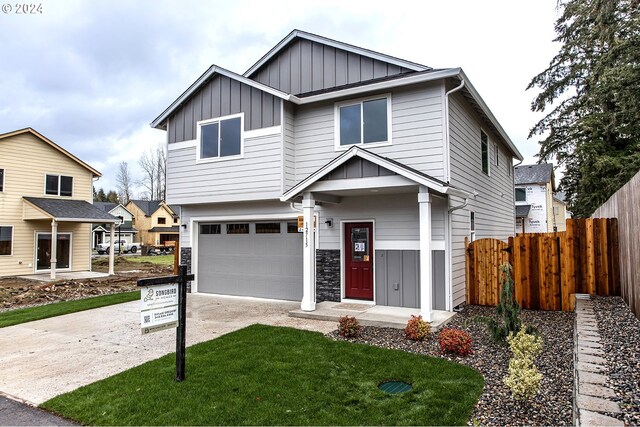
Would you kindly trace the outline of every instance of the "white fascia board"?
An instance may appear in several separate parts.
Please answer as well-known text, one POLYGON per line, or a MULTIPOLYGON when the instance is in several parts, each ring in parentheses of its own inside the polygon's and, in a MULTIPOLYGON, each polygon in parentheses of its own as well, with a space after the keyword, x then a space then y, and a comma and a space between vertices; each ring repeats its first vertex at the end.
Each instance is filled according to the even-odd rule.
POLYGON ((246 77, 251 75, 277 54, 290 42, 297 37, 357 54, 367 57, 385 62, 416 71, 424 71, 430 69, 429 67, 409 61, 404 60, 377 52, 341 42, 317 35, 295 29, 274 47, 257 62, 242 75, 246 77))
POLYGON ((398 187, 416 187, 418 184, 412 180, 400 175, 393 175, 389 176, 382 176, 359 178, 342 179, 332 180, 321 180, 316 182, 305 189, 305 191, 316 192, 325 192, 351 190, 370 189, 398 187))
POLYGON ((473 97, 496 128, 501 136, 515 155, 518 160, 523 160, 523 156, 509 137, 498 121, 482 98, 472 84, 462 69, 460 69, 460 76, 465 80, 465 87, 473 97))
POLYGON ((119 222, 118 218, 112 219, 114 220, 109 219, 105 219, 99 218, 101 219, 94 218, 90 219, 84 218, 53 218, 55 221, 60 222, 67 222, 90 223, 114 223, 119 222))
POLYGON ((290 101, 299 104, 308 104, 343 97, 353 96, 380 90, 384 90, 397 87, 432 81, 458 76, 461 72, 461 68, 452 68, 444 70, 431 72, 426 74, 412 75, 402 78, 393 79, 376 83, 359 86, 337 91, 301 98, 291 96, 290 101))
POLYGON ((213 65, 203 74, 181 95, 162 113, 149 125, 153 128, 161 129, 161 126, 172 113, 189 98, 211 77, 216 73, 227 77, 238 82, 243 83, 284 100, 289 100, 289 94, 283 92, 253 80, 247 78, 215 65, 213 65))
POLYGON ((130 215, 135 216, 135 215, 124 206, 121 204, 119 204, 111 210, 108 212, 113 215, 112 212, 113 211, 120 207, 130 214, 130 215))

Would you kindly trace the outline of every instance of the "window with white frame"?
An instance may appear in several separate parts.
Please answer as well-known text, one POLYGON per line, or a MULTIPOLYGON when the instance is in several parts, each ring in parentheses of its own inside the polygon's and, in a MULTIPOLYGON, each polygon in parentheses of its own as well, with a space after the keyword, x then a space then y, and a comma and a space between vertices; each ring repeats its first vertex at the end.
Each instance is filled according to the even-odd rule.
POLYGON ((5 175, 4 171, 5 170, 0 168, 0 192, 3 192, 4 190, 4 175, 5 175))
POLYGON ((198 123, 198 137, 199 159, 219 159, 227 157, 236 157, 242 155, 243 135, 243 114, 228 116, 210 120, 203 121, 198 123))
POLYGON ((390 95, 345 102, 336 104, 337 124, 337 145, 342 147, 344 146, 379 143, 386 143, 390 142, 390 95))
POLYGON ((68 176, 47 174, 45 178, 45 194, 47 195, 64 196, 71 197, 73 192, 73 177, 68 176))
POLYGON ((7 255, 12 255, 13 237, 13 226, 0 226, 0 256, 7 255))
POLYGON ((494 143, 494 148, 495 162, 495 166, 499 166, 499 150, 497 142, 495 145, 494 143))
POLYGON ((482 170, 485 174, 489 175, 489 152, 488 137, 486 133, 481 130, 481 152, 482 170))
POLYGON ((475 241, 475 214, 472 210, 470 213, 470 241, 475 241))

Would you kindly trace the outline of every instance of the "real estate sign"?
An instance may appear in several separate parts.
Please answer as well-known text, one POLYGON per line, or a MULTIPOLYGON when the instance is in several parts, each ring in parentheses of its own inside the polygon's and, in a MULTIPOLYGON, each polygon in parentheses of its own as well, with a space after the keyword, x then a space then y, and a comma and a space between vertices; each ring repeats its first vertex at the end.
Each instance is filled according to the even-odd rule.
POLYGON ((141 328, 142 334, 146 334, 166 329, 177 327, 178 323, 178 283, 172 283, 170 284, 147 286, 141 287, 141 328))

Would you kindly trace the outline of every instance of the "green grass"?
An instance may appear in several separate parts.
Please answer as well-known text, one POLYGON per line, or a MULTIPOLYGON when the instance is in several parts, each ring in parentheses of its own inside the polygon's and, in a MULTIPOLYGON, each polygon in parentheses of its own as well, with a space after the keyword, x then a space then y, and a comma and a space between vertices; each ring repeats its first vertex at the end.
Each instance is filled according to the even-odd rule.
POLYGON ((159 255, 157 256, 147 256, 131 257, 127 257, 127 261, 136 262, 147 262, 155 264, 166 265, 174 265, 174 255, 159 255))
POLYGON ((0 328, 6 327, 22 323, 38 320, 86 310, 101 307, 132 301, 140 298, 140 291, 127 292, 100 296, 78 300, 59 302, 40 306, 14 310, 0 313, 0 328))
POLYGON ((45 402, 42 407, 87 425, 461 425, 466 423, 483 388, 483 378, 476 370, 441 359, 329 339, 318 333, 286 328, 255 325, 188 348, 186 359, 186 381, 179 383, 175 381, 175 355, 171 354, 45 402), (413 384, 413 391, 396 395, 386 394, 378 389, 378 384, 386 380, 402 380, 413 384))

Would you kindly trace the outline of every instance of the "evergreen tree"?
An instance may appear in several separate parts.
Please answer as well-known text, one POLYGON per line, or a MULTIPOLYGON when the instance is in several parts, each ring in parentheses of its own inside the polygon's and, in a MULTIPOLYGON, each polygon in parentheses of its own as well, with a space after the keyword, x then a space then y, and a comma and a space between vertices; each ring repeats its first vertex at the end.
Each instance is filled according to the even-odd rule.
POLYGON ((103 188, 101 188, 96 192, 94 186, 94 201, 97 202, 106 202, 107 200, 107 198, 103 188))
POLYGON ((113 190, 110 190, 106 195, 106 202, 115 203, 119 203, 119 198, 117 192, 113 190))
POLYGON ((562 46, 548 68, 533 78, 527 89, 538 87, 540 91, 532 103, 532 110, 542 112, 553 106, 552 110, 532 128, 529 137, 543 135, 539 156, 541 161, 547 161, 555 157, 559 164, 565 166, 566 171, 559 188, 566 191, 570 210, 578 217, 587 217, 635 174, 640 167, 640 0, 560 0, 561 15, 555 25, 557 40, 562 46))

